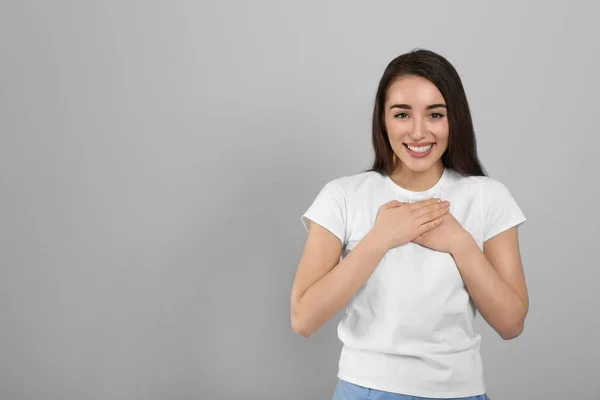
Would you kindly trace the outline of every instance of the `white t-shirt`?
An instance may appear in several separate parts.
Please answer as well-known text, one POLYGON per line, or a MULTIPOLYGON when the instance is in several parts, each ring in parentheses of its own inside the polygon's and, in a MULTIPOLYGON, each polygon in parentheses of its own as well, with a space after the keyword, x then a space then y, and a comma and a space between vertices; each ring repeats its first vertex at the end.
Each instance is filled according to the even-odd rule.
MULTIPOLYGON (((387 251, 374 272, 347 305, 345 314, 338 326, 338 335, 343 344, 339 365, 338 378, 373 389, 422 397, 468 397, 486 393, 480 354, 480 335, 473 331, 473 322, 477 312, 461 277, 455 261, 450 254, 431 250, 411 242, 387 251)), ((332 180, 325 184, 308 210, 302 215, 301 220, 307 230, 309 218, 333 233, 343 243, 342 260, 374 226, 379 207, 394 199, 404 202, 412 202, 435 197, 450 201, 450 212, 474 238, 482 250, 485 241, 506 230, 524 222, 526 218, 504 184, 489 177, 464 177, 447 167, 438 182, 431 188, 422 192, 413 192, 400 187, 387 176, 374 172, 365 172, 332 180)))

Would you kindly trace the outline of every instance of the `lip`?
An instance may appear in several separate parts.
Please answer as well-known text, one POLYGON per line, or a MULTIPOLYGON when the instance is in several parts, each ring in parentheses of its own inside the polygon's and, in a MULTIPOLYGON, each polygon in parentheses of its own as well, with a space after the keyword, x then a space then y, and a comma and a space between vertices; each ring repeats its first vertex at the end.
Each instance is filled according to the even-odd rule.
POLYGON ((433 142, 420 142, 418 143, 405 143, 403 144, 407 146, 418 147, 425 147, 429 145, 436 144, 433 142))
POLYGON ((411 146, 416 147, 425 147, 429 145, 431 145, 431 147, 428 151, 421 153, 414 152, 408 148, 408 144, 404 143, 404 146, 406 151, 411 157, 416 158, 423 158, 428 156, 432 152, 435 147, 435 143, 420 143, 417 145, 410 144, 411 146))

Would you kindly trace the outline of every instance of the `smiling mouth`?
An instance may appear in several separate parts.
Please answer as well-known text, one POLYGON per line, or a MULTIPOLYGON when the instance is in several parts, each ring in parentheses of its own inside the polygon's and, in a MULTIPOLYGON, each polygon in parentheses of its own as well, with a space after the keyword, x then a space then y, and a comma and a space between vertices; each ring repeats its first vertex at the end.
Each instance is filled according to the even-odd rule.
POLYGON ((406 144, 404 144, 407 148, 413 152, 418 153, 425 153, 431 149, 433 145, 433 143, 430 143, 430 144, 423 146, 413 146, 406 144))

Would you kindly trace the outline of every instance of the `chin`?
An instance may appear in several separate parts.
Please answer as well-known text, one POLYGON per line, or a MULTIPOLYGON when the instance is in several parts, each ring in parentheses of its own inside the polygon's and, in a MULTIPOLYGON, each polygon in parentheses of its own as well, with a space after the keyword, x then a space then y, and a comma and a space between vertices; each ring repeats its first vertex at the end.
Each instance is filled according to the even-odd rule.
POLYGON ((429 163, 425 164, 421 163, 417 163, 415 166, 415 163, 406 163, 404 164, 410 171, 421 173, 419 172, 424 172, 430 169, 434 164, 429 163))
POLYGON ((441 157, 436 157, 432 154, 432 155, 427 157, 423 159, 414 159, 409 156, 407 156, 400 158, 401 163, 407 168, 414 172, 424 172, 428 170, 439 162, 441 157))

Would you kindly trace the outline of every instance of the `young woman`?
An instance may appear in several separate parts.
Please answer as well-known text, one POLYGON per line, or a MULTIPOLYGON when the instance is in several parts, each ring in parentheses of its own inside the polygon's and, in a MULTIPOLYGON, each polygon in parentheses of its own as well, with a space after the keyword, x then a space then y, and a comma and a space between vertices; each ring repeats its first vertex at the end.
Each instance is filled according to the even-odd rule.
POLYGON ((368 171, 331 180, 322 189, 301 219, 308 232, 305 248, 297 269, 291 297, 291 320, 294 331, 307 338, 345 306, 345 314, 338 327, 339 337, 343 344, 334 399, 487 399, 480 350, 480 336, 472 330, 476 310, 504 340, 515 338, 522 332, 528 309, 528 296, 519 249, 517 227, 527 219, 504 184, 486 175, 477 157, 475 136, 468 104, 459 75, 444 57, 427 50, 417 50, 397 57, 387 66, 377 91, 373 116, 372 137, 376 158, 368 171))

